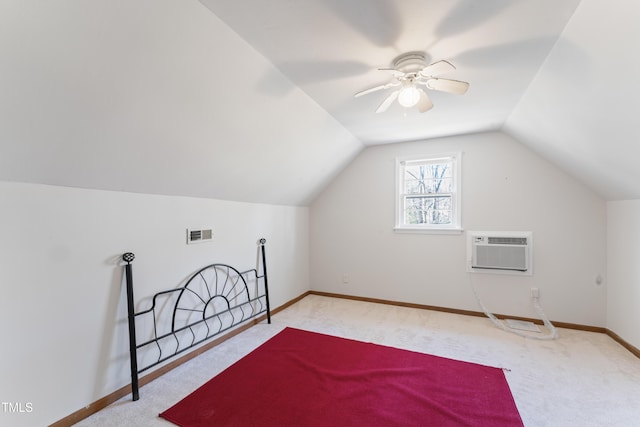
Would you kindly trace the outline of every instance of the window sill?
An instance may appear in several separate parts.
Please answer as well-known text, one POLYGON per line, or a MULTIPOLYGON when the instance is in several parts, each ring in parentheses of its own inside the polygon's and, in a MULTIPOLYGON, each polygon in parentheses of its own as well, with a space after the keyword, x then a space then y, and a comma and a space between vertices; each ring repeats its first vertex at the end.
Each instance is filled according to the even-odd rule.
POLYGON ((397 233, 410 234, 438 234, 459 235, 463 233, 463 229, 459 227, 445 228, 435 228, 413 227, 402 227, 396 226, 393 231, 397 233))

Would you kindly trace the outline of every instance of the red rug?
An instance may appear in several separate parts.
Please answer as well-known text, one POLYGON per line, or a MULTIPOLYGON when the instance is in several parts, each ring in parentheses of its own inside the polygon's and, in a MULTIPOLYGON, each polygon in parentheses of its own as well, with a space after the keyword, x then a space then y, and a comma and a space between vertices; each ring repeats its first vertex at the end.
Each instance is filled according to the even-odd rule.
POLYGON ((485 426, 498 427, 523 425, 502 369, 475 364, 404 350, 290 328, 286 328, 159 416, 182 427, 236 426, 240 427, 261 426, 277 427, 300 426, 368 426, 485 426))

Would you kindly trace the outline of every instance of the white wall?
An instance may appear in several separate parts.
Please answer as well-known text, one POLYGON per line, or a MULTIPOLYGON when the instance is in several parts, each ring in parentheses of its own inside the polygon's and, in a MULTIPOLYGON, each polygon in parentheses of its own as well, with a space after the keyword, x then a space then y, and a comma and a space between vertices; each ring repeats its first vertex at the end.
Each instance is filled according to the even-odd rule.
POLYGON ((605 286, 595 284, 596 275, 606 276, 606 232, 605 201, 584 186, 503 133, 487 133, 419 142, 371 147, 362 152, 312 204, 310 212, 310 230, 311 288, 318 290, 460 309, 479 310, 469 284, 473 279, 486 307, 497 313, 535 317, 530 301, 530 287, 540 288, 541 303, 550 318, 559 321, 598 326, 605 326, 605 286), (462 222, 465 230, 505 230, 532 231, 534 238, 534 275, 529 277, 471 274, 466 272, 466 235, 394 234, 394 211, 395 157, 435 154, 462 150, 463 184, 462 222), (342 276, 347 274, 349 283, 343 285, 342 276))
POLYGON ((11 415, 0 411, 0 424, 16 426, 48 425, 130 382, 125 300, 120 255, 127 251, 135 252, 134 271, 135 294, 138 301, 158 290, 175 287, 197 268, 212 262, 225 262, 243 269, 256 266, 258 237, 266 237, 272 307, 276 307, 308 290, 308 208, 267 205, 181 197, 159 196, 4 182, 0 182, 0 269, 1 273, 0 322, 3 328, 1 360, 0 399, 5 402, 32 402, 33 412, 11 415), (185 245, 185 229, 211 226, 215 234, 212 243, 185 245))
POLYGON ((613 201, 607 203, 607 221, 608 255, 607 268, 609 277, 607 299, 607 327, 636 348, 640 348, 640 296, 640 200, 630 200, 628 201, 613 201))

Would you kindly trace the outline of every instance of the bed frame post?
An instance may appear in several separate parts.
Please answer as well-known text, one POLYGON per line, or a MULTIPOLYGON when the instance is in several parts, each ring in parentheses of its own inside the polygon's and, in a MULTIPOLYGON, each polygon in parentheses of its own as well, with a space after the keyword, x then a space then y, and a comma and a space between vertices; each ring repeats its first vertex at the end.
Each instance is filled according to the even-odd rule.
POLYGON ((137 349, 135 329, 135 312, 133 292, 133 284, 131 263, 136 256, 132 253, 129 252, 122 255, 122 259, 127 263, 125 266, 127 298, 128 315, 129 337, 130 358, 131 374, 132 381, 131 385, 132 389, 132 400, 136 402, 139 398, 138 370, 137 363, 137 349))
POLYGON ((270 307, 268 287, 267 271, 266 260, 265 247, 266 239, 262 238, 259 241, 261 247, 261 251, 263 271, 264 282, 265 288, 265 292, 267 311, 267 318, 268 324, 271 324, 271 318, 270 307))

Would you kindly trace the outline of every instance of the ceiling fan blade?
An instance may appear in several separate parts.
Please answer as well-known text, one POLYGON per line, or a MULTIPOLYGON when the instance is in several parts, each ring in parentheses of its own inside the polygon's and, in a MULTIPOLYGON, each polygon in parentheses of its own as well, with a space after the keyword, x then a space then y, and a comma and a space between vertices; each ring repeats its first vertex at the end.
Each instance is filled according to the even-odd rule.
POLYGON ((445 60, 440 60, 424 67, 420 72, 421 76, 428 77, 439 75, 448 72, 454 71, 457 68, 452 64, 445 60))
POLYGON ((379 71, 385 71, 390 72, 393 76, 397 78, 403 77, 407 74, 405 72, 392 68, 378 68, 379 71))
POLYGON ((399 90, 395 90, 384 100, 376 110, 376 113, 381 113, 387 110, 391 104, 395 101, 398 96, 400 91, 399 90))
POLYGON ((369 89, 364 90, 355 94, 354 97, 358 97, 374 92, 381 90, 387 89, 392 87, 400 85, 400 82, 392 82, 384 85, 377 86, 369 89))
POLYGON ((430 89, 435 90, 456 94, 463 94, 467 91, 469 87, 469 83, 462 81, 448 79, 436 78, 430 78, 423 84, 430 89))
POLYGON ((417 104, 417 107, 421 114, 433 108, 433 105, 431 101, 428 97, 424 90, 420 89, 418 89, 420 93, 420 98, 417 104))

